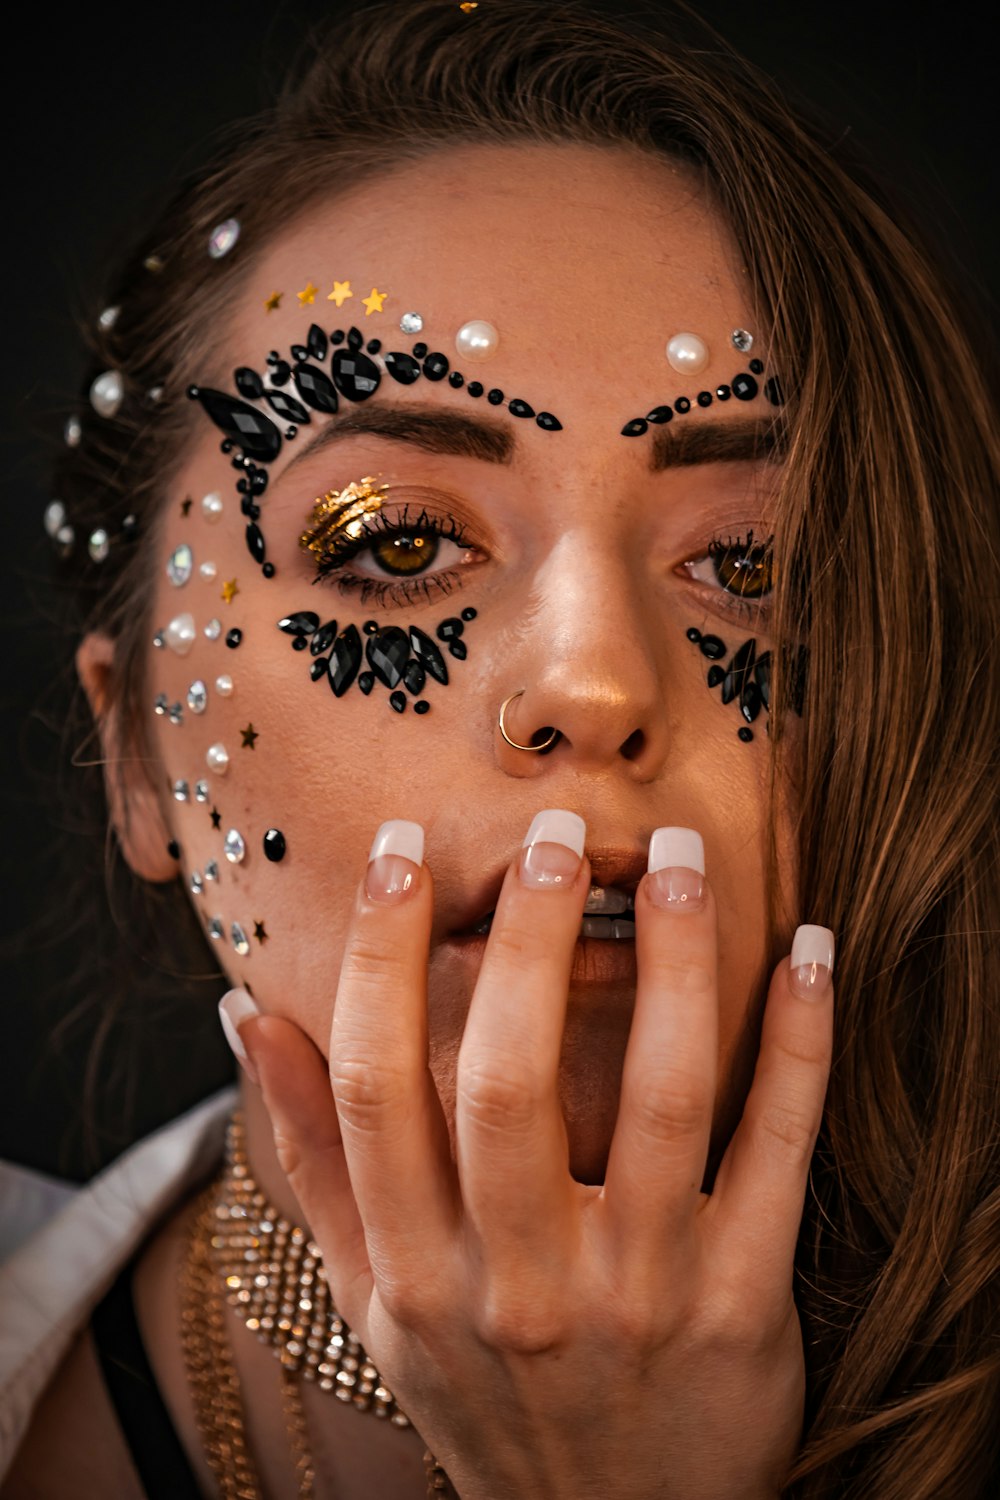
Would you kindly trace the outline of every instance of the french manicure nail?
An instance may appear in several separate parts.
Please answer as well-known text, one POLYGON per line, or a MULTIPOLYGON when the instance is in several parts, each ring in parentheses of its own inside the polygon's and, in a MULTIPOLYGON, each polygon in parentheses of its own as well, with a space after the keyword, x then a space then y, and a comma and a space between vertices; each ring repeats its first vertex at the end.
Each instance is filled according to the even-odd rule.
POLYGON ((241 1022, 259 1014, 259 1010, 249 993, 245 989, 237 988, 229 991, 219 1000, 219 1014, 225 1036, 234 1054, 253 1082, 259 1086, 259 1076, 242 1040, 238 1029, 241 1022))
POLYGON ((519 873, 522 883, 531 887, 571 886, 579 871, 585 845, 586 824, 577 814, 561 809, 549 809, 538 813, 533 820, 524 841, 519 862, 519 873))
POLYGON ((704 904, 704 849, 702 837, 696 830, 680 827, 664 827, 655 830, 650 841, 648 856, 648 895, 654 905, 675 912, 688 912, 700 909, 704 904))
POLYGON ((423 860, 424 830, 420 824, 403 820, 388 820, 379 827, 371 847, 365 885, 368 898, 380 904, 396 904, 416 888, 423 860))
POLYGON ((819 999, 826 993, 830 984, 833 969, 835 945, 833 931, 822 926, 806 924, 798 927, 793 939, 790 961, 789 986, 793 993, 803 999, 819 999))

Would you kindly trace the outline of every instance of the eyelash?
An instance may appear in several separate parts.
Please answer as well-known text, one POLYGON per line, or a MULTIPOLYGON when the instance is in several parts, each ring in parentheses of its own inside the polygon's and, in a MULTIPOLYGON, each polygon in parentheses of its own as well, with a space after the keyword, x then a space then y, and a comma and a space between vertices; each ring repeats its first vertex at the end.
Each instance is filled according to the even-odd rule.
MULTIPOLYGON (((470 546, 465 527, 451 516, 435 517, 422 508, 416 518, 410 515, 411 506, 406 505, 390 519, 380 511, 361 517, 362 532, 357 538, 334 544, 319 565, 313 583, 331 581, 343 595, 356 592, 360 603, 374 602, 378 607, 388 607, 449 594, 461 584, 457 570, 452 569, 429 575, 383 581, 345 571, 345 564, 368 548, 376 536, 397 536, 409 532, 425 532, 454 542, 460 546, 470 546)), ((743 537, 711 538, 705 554, 714 560, 727 551, 762 563, 769 554, 773 537, 754 546, 752 528, 744 544, 743 537)), ((769 609, 765 595, 750 601, 721 587, 711 590, 717 608, 747 621, 758 621, 769 609)))

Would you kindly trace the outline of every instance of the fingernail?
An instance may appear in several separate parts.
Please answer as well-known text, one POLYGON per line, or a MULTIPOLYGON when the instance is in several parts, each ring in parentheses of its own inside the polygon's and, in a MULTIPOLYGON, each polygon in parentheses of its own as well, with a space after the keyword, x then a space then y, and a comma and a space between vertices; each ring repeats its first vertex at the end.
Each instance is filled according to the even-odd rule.
POLYGON ((819 999, 828 991, 833 970, 835 946, 833 931, 822 926, 805 924, 798 927, 793 939, 790 961, 789 986, 793 993, 803 999, 819 999))
POLYGON ((259 1010, 249 993, 244 989, 237 988, 229 991, 219 1000, 219 1013, 223 1031, 234 1054, 253 1082, 259 1086, 259 1076, 242 1040, 238 1028, 240 1023, 251 1017, 259 1014, 259 1010))
POLYGON ((396 904, 416 889, 423 860, 424 830, 420 824, 403 820, 389 820, 379 827, 371 848, 365 884, 368 898, 380 904, 396 904))
POLYGON ((650 841, 648 856, 648 895, 654 905, 677 913, 700 909, 704 904, 704 849, 702 837, 696 830, 680 827, 664 827, 655 830, 650 841))
POLYGON ((529 887, 567 886, 572 884, 580 868, 585 842, 586 825, 582 818, 568 810, 550 809, 538 813, 533 820, 524 841, 519 861, 519 874, 522 882, 529 887))

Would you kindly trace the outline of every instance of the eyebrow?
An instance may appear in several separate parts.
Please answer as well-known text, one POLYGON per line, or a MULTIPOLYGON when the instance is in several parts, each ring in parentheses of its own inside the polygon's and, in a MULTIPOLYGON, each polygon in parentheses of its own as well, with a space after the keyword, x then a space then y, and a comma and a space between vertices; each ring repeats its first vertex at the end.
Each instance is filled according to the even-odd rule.
MULTIPOLYGON (((469 457, 497 464, 511 464, 517 449, 516 433, 508 424, 423 405, 396 404, 391 406, 362 406, 333 417, 288 463, 285 473, 305 459, 327 449, 335 443, 357 435, 376 436, 407 443, 430 453, 469 457)), ((786 443, 783 423, 772 420, 703 421, 651 427, 649 473, 708 463, 734 463, 784 457, 786 443)))

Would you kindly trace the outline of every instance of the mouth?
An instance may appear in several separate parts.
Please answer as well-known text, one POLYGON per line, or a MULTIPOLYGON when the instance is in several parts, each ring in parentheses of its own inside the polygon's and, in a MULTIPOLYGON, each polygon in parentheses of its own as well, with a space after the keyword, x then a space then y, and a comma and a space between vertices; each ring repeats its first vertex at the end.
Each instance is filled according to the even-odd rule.
MULTIPOLYGON (((586 939, 604 942, 633 942, 635 937, 634 904, 634 893, 613 885, 603 886, 594 884, 591 888, 579 928, 578 941, 586 939)), ((490 932, 496 909, 489 911, 468 930, 455 935, 460 938, 486 935, 490 932)))

